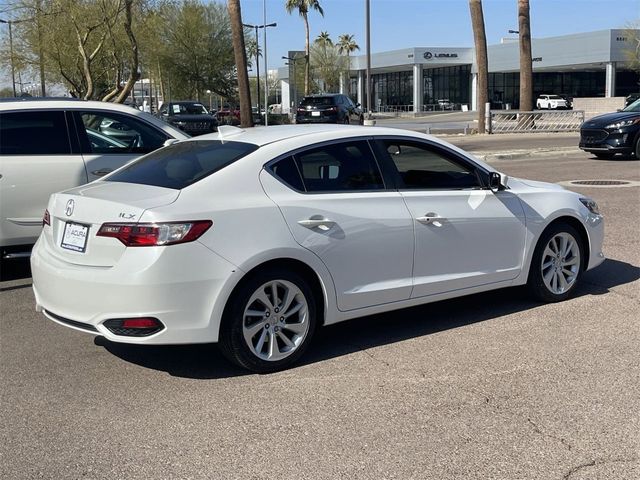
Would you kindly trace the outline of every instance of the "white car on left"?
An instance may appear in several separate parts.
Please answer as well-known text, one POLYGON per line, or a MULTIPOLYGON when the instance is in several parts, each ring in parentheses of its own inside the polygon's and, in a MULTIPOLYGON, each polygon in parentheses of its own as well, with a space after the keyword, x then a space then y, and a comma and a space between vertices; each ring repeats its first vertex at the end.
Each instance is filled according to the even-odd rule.
POLYGON ((565 98, 564 98, 559 95, 543 94, 538 97, 536 101, 536 105, 537 109, 569 109, 570 105, 565 98))
POLYGON ((0 101, 0 246, 2 258, 14 258, 28 255, 42 228, 42 213, 51 194, 90 182, 116 169, 139 156, 150 152, 172 141, 187 139, 188 135, 152 116, 124 105, 105 102, 84 101, 66 98, 30 99, 9 99, 0 101))

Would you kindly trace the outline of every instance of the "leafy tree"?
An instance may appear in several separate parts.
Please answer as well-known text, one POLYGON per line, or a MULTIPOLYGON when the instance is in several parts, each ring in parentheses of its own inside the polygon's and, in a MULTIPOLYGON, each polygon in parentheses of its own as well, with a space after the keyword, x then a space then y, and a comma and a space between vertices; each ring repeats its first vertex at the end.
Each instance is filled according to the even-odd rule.
POLYGON ((285 8, 290 15, 295 9, 303 19, 305 26, 305 95, 309 95, 311 82, 310 75, 310 38, 308 16, 309 10, 314 10, 324 16, 323 10, 320 4, 319 0, 285 0, 285 8))
POLYGON ((345 72, 346 65, 344 57, 339 54, 337 47, 333 45, 327 46, 316 40, 311 48, 310 58, 314 76, 319 82, 318 88, 322 91, 327 92, 336 92, 339 90, 341 74, 345 72))

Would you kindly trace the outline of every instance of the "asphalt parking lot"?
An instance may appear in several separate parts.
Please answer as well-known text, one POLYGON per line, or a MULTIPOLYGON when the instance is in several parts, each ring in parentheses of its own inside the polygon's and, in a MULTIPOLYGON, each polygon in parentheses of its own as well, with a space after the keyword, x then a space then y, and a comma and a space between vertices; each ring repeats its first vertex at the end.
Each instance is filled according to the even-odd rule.
MULTIPOLYGON (((7 479, 171 479, 336 479, 640 479, 640 186, 599 188, 572 187, 596 199, 606 217, 605 264, 586 274, 575 297, 561 304, 543 305, 530 301, 521 289, 507 289, 356 320, 322 329, 301 366, 279 374, 251 375, 227 364, 214 346, 140 347, 115 344, 56 325, 35 312, 27 264, 6 269, 0 286, 0 478, 7 479)), ((509 175, 554 182, 591 179, 640 180, 640 161, 598 160, 583 152, 558 155, 548 151, 534 157, 495 159, 493 165, 509 175)))

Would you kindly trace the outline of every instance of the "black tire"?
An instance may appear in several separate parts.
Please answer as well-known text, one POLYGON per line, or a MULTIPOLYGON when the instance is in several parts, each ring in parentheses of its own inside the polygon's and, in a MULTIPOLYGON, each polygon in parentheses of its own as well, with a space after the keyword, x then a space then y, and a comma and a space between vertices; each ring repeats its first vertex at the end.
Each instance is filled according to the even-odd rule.
POLYGON ((639 159, 640 161, 640 136, 636 141, 635 145, 634 152, 635 159, 639 159))
MULTIPOLYGON (((243 282, 232 295, 227 304, 220 329, 219 345, 222 352, 230 361, 244 368, 257 373, 268 373, 286 369, 295 363, 305 352, 313 336, 316 327, 317 317, 316 300, 307 281, 296 272, 279 268, 272 268, 260 271, 243 282), (294 350, 289 353, 285 352, 286 358, 271 360, 262 358, 254 352, 256 345, 250 347, 244 336, 245 328, 256 326, 261 322, 269 322, 267 317, 245 317, 245 310, 256 305, 256 301, 250 302, 254 294, 261 290, 265 292, 265 285, 279 282, 281 287, 286 283, 296 286, 306 303, 306 312, 303 307, 298 310, 299 317, 305 317, 300 323, 292 322, 288 325, 301 325, 307 321, 307 329, 303 338, 294 339, 295 335, 289 337, 286 332, 292 333, 287 329, 288 319, 284 322, 278 315, 278 309, 274 308, 270 323, 263 323, 266 331, 264 333, 261 326, 251 338, 255 339, 261 335, 269 337, 261 343, 261 348, 269 344, 271 338, 275 338, 278 354, 282 353, 280 347, 288 348, 278 336, 285 335, 294 343, 299 340, 294 350), (249 318, 260 319, 248 325, 244 322, 249 318)), ((290 303, 289 307, 299 298, 297 292, 294 300, 290 303)), ((270 307, 264 309, 271 312, 270 307)), ((259 337, 256 343, 260 344, 259 337)))
MULTIPOLYGON (((539 239, 534 251, 530 267, 527 285, 529 291, 534 298, 543 302, 558 302, 567 299, 575 289, 578 284, 584 268, 585 255, 581 237, 574 227, 566 223, 559 222, 552 225, 545 230, 539 239), (545 269, 543 265, 543 255, 545 255, 545 260, 550 257, 546 256, 545 251, 551 240, 562 234, 571 236, 575 243, 576 247, 579 254, 574 274, 575 278, 565 290, 561 292, 554 292, 551 287, 546 284, 543 274, 544 269, 547 274, 554 269, 553 265, 545 269)), ((573 257, 568 257, 570 262, 573 257)), ((558 258, 559 263, 562 258, 558 258)))
POLYGON ((594 152, 593 154, 599 159, 611 159, 613 158, 615 154, 614 153, 604 152, 594 152))
POLYGON ((359 119, 359 125, 364 125, 364 116, 360 116, 359 119))
POLYGON ((346 114, 343 120, 343 124, 348 125, 350 124, 350 119, 348 114, 346 114))

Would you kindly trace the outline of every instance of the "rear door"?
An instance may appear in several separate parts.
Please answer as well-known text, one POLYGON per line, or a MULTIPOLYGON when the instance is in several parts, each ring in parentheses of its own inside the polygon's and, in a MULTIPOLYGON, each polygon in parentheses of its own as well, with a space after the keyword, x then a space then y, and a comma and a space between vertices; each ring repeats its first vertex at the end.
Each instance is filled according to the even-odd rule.
POLYGON ((32 110, 0 112, 0 244, 4 246, 34 243, 41 231, 43 214, 50 195, 55 192, 71 188, 87 182, 87 176, 82 157, 79 151, 73 149, 70 139, 68 125, 71 120, 63 110, 48 111, 32 110))
POLYGON ((165 141, 170 138, 164 131, 144 121, 123 113, 98 110, 73 111, 73 116, 78 134, 78 139, 86 167, 87 178, 91 181, 99 178, 140 156, 153 151, 163 146, 165 141))
POLYGON ((321 145, 309 148, 271 163, 261 174, 261 181, 266 192, 278 205, 296 241, 303 247, 313 252, 324 262, 331 274, 336 288, 338 308, 343 311, 409 299, 412 283, 413 225, 401 195, 397 192, 386 190, 378 165, 366 140, 349 140, 344 142, 321 145))

